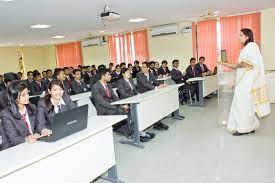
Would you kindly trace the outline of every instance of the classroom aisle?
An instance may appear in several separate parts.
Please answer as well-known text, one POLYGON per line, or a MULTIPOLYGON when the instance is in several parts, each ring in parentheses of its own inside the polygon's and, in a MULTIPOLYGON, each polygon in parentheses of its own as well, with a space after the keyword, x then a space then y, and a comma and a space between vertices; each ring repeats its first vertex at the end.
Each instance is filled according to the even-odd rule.
MULTIPOLYGON (((150 142, 145 144, 145 149, 140 149, 118 143, 120 136, 115 135, 115 144, 118 169, 120 178, 128 183, 149 183, 153 182, 158 183, 213 183, 217 182, 226 183, 275 183, 275 124, 274 122, 275 114, 273 113, 262 121, 262 127, 253 135, 235 137, 229 134, 222 128, 218 127, 217 122, 217 98, 212 98, 207 101, 207 108, 182 106, 181 111, 187 118, 182 121, 175 121, 167 118, 163 121, 171 127, 168 131, 160 132, 153 130, 149 130, 156 133, 156 138, 150 142)), ((275 105, 272 105, 272 112, 275 108, 275 105)))

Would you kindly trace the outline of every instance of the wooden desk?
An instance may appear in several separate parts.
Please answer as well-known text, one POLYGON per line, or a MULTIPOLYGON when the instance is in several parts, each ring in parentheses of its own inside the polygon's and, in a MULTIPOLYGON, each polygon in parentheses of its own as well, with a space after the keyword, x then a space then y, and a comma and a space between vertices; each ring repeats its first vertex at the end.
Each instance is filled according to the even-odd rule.
POLYGON ((112 126, 122 120, 126 119, 126 116, 95 116, 89 118, 88 128, 82 131, 72 135, 53 143, 39 142, 32 144, 25 143, 0 152, 0 183, 18 183, 37 182, 42 183, 57 182, 64 183, 88 183, 99 177, 106 172, 108 172, 108 177, 101 177, 102 179, 117 183, 123 182, 118 179, 115 157, 113 138, 112 126))

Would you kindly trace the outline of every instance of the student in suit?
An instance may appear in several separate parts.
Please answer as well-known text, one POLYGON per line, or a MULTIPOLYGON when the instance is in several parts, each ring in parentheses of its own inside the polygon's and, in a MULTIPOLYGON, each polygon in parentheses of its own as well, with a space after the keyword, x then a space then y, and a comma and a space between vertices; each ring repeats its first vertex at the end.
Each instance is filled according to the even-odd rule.
POLYGON ((119 81, 118 79, 117 86, 118 92, 120 99, 124 99, 130 97, 131 97, 138 94, 137 88, 132 78, 131 79, 131 74, 129 69, 125 68, 124 67, 121 71, 122 78, 119 81))
POLYGON ((0 151, 4 150, 8 148, 10 147, 8 146, 10 146, 8 141, 7 138, 6 134, 2 126, 2 122, 0 118, 0 140, 1 138, 0 143, 0 151))
POLYGON ((186 75, 187 79, 196 77, 200 77, 203 75, 201 74, 197 71, 195 67, 196 65, 196 60, 195 58, 191 58, 190 60, 190 64, 186 69, 186 75))
POLYGON ((64 67, 63 69, 65 74, 66 79, 65 80, 71 87, 72 80, 73 82, 73 77, 71 77, 71 73, 69 68, 68 67, 64 67))
MULTIPOLYGON (((117 86, 118 92, 120 99, 123 99, 134 96, 138 94, 137 88, 132 78, 131 79, 131 74, 129 69, 127 68, 123 68, 121 71, 122 78, 117 82, 117 86)), ((145 132, 141 132, 140 134, 141 138, 150 138, 148 139, 144 139, 141 141, 146 141, 154 138, 155 136, 155 134, 153 133, 145 132)))
POLYGON ((121 62, 120 67, 120 69, 125 68, 126 68, 126 63, 125 62, 121 62))
POLYGON ((206 76, 212 75, 212 73, 204 63, 205 63, 205 57, 200 57, 199 59, 199 63, 197 63, 195 67, 198 73, 202 75, 203 77, 206 76))
POLYGON ((157 69, 158 71, 159 67, 159 62, 155 62, 155 69, 157 69))
POLYGON ((111 74, 112 79, 115 78, 119 78, 120 76, 121 69, 120 65, 118 65, 115 67, 115 71, 111 74))
POLYGON ((57 68, 55 75, 56 75, 56 79, 60 80, 64 86, 64 90, 65 94, 70 95, 71 93, 71 88, 68 82, 66 82, 66 79, 64 70, 59 68, 58 70, 57 68))
MULTIPOLYGON (((91 76, 90 81, 90 88, 93 88, 91 87, 99 81, 99 79, 98 72, 95 73, 95 74, 91 76)), ((97 71, 101 70, 102 69, 106 69, 106 66, 102 64, 100 66, 99 64, 97 71)), ((111 73, 110 71, 109 73, 111 73)), ((109 72, 109 69, 108 70, 109 72)))
POLYGON ((46 86, 48 86, 48 85, 51 81, 53 78, 53 73, 51 69, 49 69, 46 71, 47 77, 45 80, 46 82, 46 86))
POLYGON ((158 70, 158 74, 162 76, 166 76, 170 75, 170 71, 168 67, 168 62, 165 60, 162 61, 162 65, 158 70))
POLYGON ((27 84, 28 87, 28 90, 31 91, 31 84, 33 81, 33 72, 32 71, 28 71, 27 74, 27 79, 23 81, 27 84))
POLYGON ((8 87, 8 93, 7 108, 1 112, 0 117, 2 120, 2 125, 5 133, 6 133, 10 146, 15 146, 22 143, 26 142, 33 143, 37 141, 40 136, 36 130, 37 125, 36 118, 36 109, 35 105, 29 103, 29 92, 25 83, 21 81, 17 80, 11 83, 8 87))
POLYGON ((42 71, 42 81, 45 82, 46 82, 47 76, 47 71, 42 71))
MULTIPOLYGON (((112 87, 108 82, 110 82, 111 78, 111 76, 107 68, 103 68, 98 71, 98 73, 99 81, 91 87, 92 93, 92 100, 95 106, 98 115, 120 115, 124 114, 125 116, 128 112, 128 108, 129 109, 128 105, 117 106, 115 105, 111 105, 111 103, 119 100, 118 96, 114 93, 112 87)), ((118 132, 119 133, 123 134, 127 137, 131 135, 133 131, 132 127, 128 124, 128 121, 122 121, 114 126, 114 130, 118 132)))
POLYGON ((23 79, 22 76, 22 72, 18 72, 17 74, 18 80, 22 80, 23 79))
POLYGON ((7 100, 8 97, 7 96, 8 93, 6 87, 9 86, 12 81, 17 80, 18 80, 17 75, 17 74, 11 72, 9 73, 5 73, 4 76, 4 81, 5 87, 0 93, 0 112, 6 108, 7 100))
POLYGON ((114 64, 113 63, 109 63, 109 65, 108 69, 111 74, 113 71, 114 64))
MULTIPOLYGON (((137 89, 139 92, 140 93, 144 93, 151 90, 158 89, 162 88, 167 86, 167 84, 160 84, 153 75, 149 72, 150 64, 147 62, 143 62, 142 65, 141 70, 142 71, 137 74, 137 89)), ((156 122, 158 123, 155 123, 154 128, 158 130, 167 130, 169 127, 166 125, 160 122, 156 122)))
MULTIPOLYGON (((179 69, 178 71, 179 64, 179 60, 173 60, 172 65, 173 65, 173 69, 171 70, 171 74, 172 80, 174 80, 176 84, 185 83, 185 85, 184 85, 179 88, 180 90, 184 90, 186 89, 190 90, 191 94, 192 97, 198 90, 197 91, 197 86, 187 82, 185 82, 189 79, 187 75, 183 75, 181 71, 179 69)), ((180 98, 185 101, 190 97, 186 94, 187 95, 183 96, 185 98, 180 98)))
POLYGON ((31 90, 30 94, 33 95, 39 95, 43 94, 46 90, 47 88, 47 84, 41 80, 41 74, 38 72, 34 72, 33 75, 34 80, 33 81, 31 84, 31 90))
POLYGON ((133 66, 130 62, 128 65, 128 68, 131 74, 131 78, 133 74, 133 66))
POLYGON ((135 62, 134 60, 134 64, 132 77, 135 78, 136 78, 136 75, 141 71, 141 67, 138 65, 140 65, 139 61, 136 60, 135 62))
POLYGON ((89 89, 85 82, 81 80, 81 71, 77 69, 76 68, 73 72, 74 76, 74 79, 71 85, 71 93, 74 95, 82 93, 89 91, 89 89))
POLYGON ((55 79, 50 82, 46 93, 44 98, 43 98, 38 102, 37 111, 37 116, 38 126, 37 128, 39 133, 43 136, 47 136, 51 134, 52 132, 52 123, 53 123, 52 119, 53 115, 59 112, 65 111, 76 107, 76 104, 71 100, 70 96, 65 94, 64 91, 64 87, 61 81, 57 79, 55 79))
POLYGON ((156 77, 158 77, 159 74, 158 69, 155 68, 155 62, 154 61, 150 61, 150 72, 156 77))

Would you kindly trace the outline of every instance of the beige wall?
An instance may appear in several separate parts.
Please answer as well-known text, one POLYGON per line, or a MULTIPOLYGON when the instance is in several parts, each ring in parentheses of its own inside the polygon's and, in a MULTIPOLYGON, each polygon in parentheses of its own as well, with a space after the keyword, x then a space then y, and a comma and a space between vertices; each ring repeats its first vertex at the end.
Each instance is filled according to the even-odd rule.
POLYGON ((261 14, 261 45, 263 57, 265 64, 265 69, 268 70, 275 70, 275 20, 274 22, 275 16, 275 9, 266 9, 268 10, 263 10, 261 14))
MULTIPOLYGON (((148 34, 149 40, 148 38, 149 50, 150 60, 158 61, 160 64, 162 60, 167 60, 171 69, 172 66, 172 61, 177 58, 180 62, 180 66, 178 67, 182 70, 186 70, 184 69, 189 65, 189 61, 193 54, 192 51, 192 33, 184 33, 180 34, 172 35, 156 37, 152 37, 148 34)), ((184 26, 189 26, 192 24, 188 23, 181 23, 183 24, 179 24, 179 30, 184 26)))
POLYGON ((0 73, 2 74, 6 72, 18 72, 19 69, 17 59, 17 52, 20 48, 23 52, 24 56, 24 60, 26 71, 32 70, 36 69, 40 71, 50 68, 52 69, 56 67, 55 50, 54 46, 40 46, 38 47, 20 47, 22 48, 14 47, 0 47, 0 73))
POLYGON ((83 54, 83 61, 84 65, 95 65, 97 66, 101 64, 105 64, 107 67, 109 63, 108 46, 106 43, 105 45, 101 46, 94 46, 86 47, 82 48, 83 54))

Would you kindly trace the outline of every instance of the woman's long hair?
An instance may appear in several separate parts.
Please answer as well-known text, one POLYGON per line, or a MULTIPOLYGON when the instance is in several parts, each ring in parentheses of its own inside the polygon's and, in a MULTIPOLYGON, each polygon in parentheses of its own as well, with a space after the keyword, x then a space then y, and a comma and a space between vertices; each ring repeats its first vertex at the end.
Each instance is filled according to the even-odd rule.
POLYGON ((130 69, 126 68, 122 68, 121 71, 120 76, 119 74, 119 79, 123 79, 124 78, 123 74, 124 74, 130 69))
MULTIPOLYGON (((16 81, 11 82, 7 89, 7 107, 8 109, 11 113, 16 119, 21 119, 21 114, 19 113, 19 109, 17 104, 16 101, 18 97, 20 97, 23 90, 28 89, 28 87, 26 83, 22 81, 18 80, 14 80, 16 81)), ((27 109, 29 114, 32 115, 34 114, 35 110, 34 106, 29 103, 26 106, 27 109)))
POLYGON ((244 44, 245 47, 248 43, 253 42, 254 42, 253 30, 252 32, 252 30, 247 28, 243 28, 242 30, 241 28, 241 31, 244 35, 248 37, 248 38, 244 44))
POLYGON ((64 86, 62 82, 63 81, 61 81, 57 79, 54 79, 49 83, 48 88, 45 94, 44 99, 48 112, 52 112, 54 110, 54 106, 52 104, 50 98, 51 100, 51 93, 50 95, 49 90, 51 90, 52 89, 54 85, 56 85, 60 87, 64 90, 64 86))

